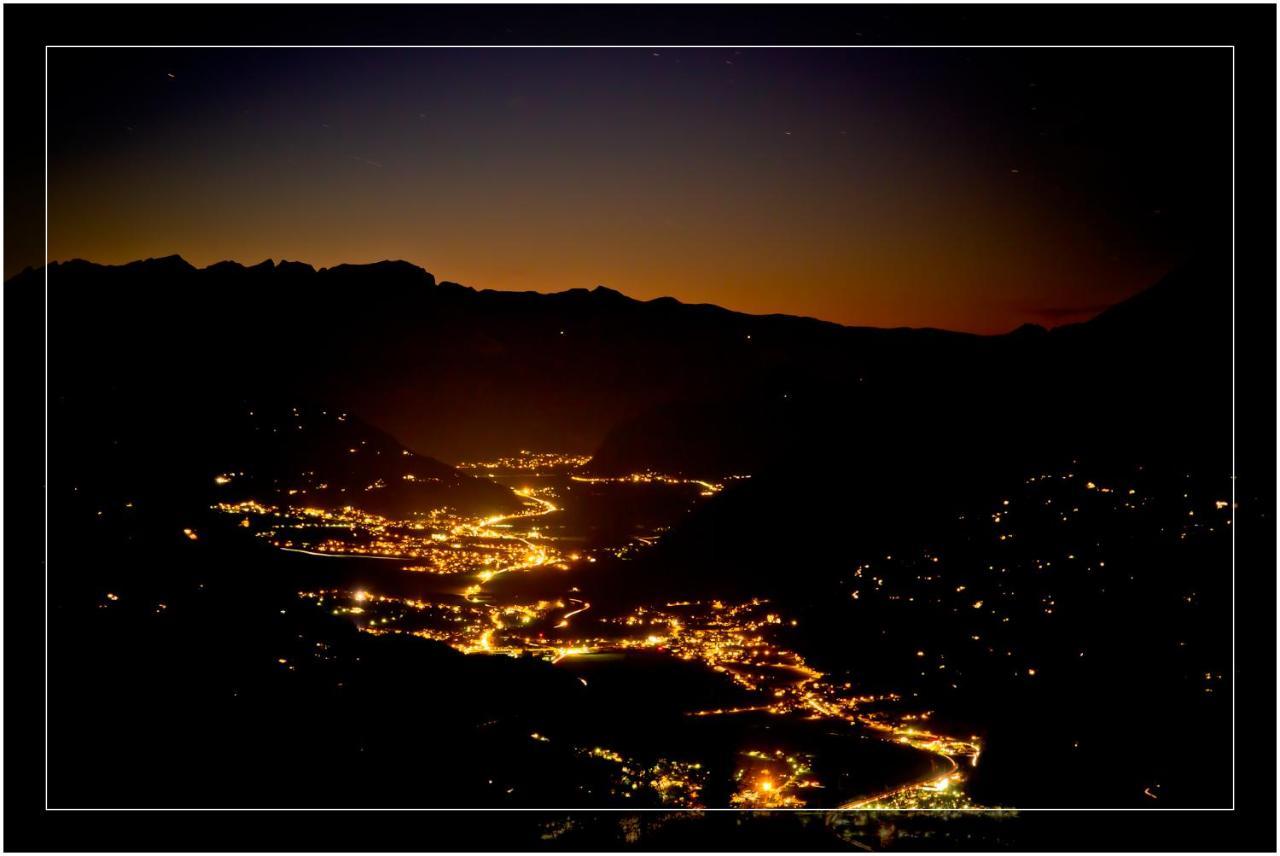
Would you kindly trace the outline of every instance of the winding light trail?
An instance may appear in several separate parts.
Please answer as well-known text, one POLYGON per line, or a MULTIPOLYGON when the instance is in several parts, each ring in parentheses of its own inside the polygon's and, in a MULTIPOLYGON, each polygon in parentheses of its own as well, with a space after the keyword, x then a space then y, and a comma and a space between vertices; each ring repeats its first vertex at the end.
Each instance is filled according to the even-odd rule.
MULTIPOLYGON (((556 664, 566 657, 606 650, 654 649, 692 659, 728 677, 770 703, 722 709, 686 711, 689 716, 702 717, 764 712, 861 725, 872 729, 880 739, 910 744, 912 748, 946 760, 949 771, 938 774, 935 760, 928 775, 873 795, 847 800, 836 807, 846 809, 872 808, 885 803, 932 803, 931 795, 947 794, 946 800, 965 799, 957 756, 977 765, 979 745, 904 726, 904 722, 882 722, 855 709, 865 699, 847 696, 825 681, 826 674, 807 665, 799 654, 785 650, 762 635, 765 624, 782 624, 779 616, 756 614, 761 601, 725 606, 717 600, 692 614, 691 636, 680 636, 686 624, 681 613, 656 614, 670 625, 670 636, 651 635, 645 638, 591 638, 575 641, 553 632, 550 640, 536 627, 520 630, 536 619, 540 623, 560 614, 557 631, 570 627, 572 618, 592 608, 592 604, 576 597, 526 603, 494 603, 505 598, 484 587, 501 574, 540 569, 579 558, 560 554, 555 536, 533 521, 563 511, 553 502, 535 495, 534 488, 511 489, 521 501, 518 511, 464 519, 453 515, 447 527, 433 527, 432 541, 465 540, 473 550, 492 551, 499 564, 456 576, 467 588, 448 591, 474 606, 465 612, 481 619, 449 632, 417 633, 441 640, 464 653, 513 654, 535 651, 556 664), (509 641, 504 638, 503 630, 517 631, 509 641), (670 648, 674 640, 684 647, 670 648), (515 614, 516 624, 506 618, 515 614)), ((700 488, 704 497, 719 492, 723 485, 678 477, 644 474, 614 479, 569 476, 574 482, 638 482, 700 488)), ((764 797, 748 790, 743 797, 766 809, 787 791, 785 804, 805 802, 790 793, 802 787, 794 771, 791 776, 763 784, 764 797)), ((330 558, 374 558, 402 561, 413 556, 353 554, 282 546, 285 551, 330 558)), ((360 628, 369 632, 408 632, 393 628, 374 627, 372 621, 360 628)), ((636 543, 653 544, 655 537, 632 536, 636 543)), ((354 601, 369 600, 368 592, 357 591, 354 601)), ((669 607, 694 606, 691 602, 680 602, 669 607)))
POLYGON ((565 628, 569 626, 569 619, 573 616, 586 611, 590 608, 590 603, 574 598, 569 598, 570 602, 583 604, 580 608, 564 614, 561 621, 555 626, 558 628, 565 628))
POLYGON ((850 809, 863 807, 914 789, 924 787, 932 783, 948 778, 959 770, 959 765, 952 756, 939 753, 932 753, 946 759, 951 765, 951 769, 942 775, 934 774, 906 785, 900 786, 870 797, 859 798, 840 805, 838 809, 850 809))
POLYGON ((463 524, 454 528, 453 535, 466 534, 476 537, 493 538, 518 541, 530 550, 531 561, 497 569, 483 571, 476 576, 477 582, 462 593, 465 599, 471 602, 479 602, 482 588, 484 584, 503 574, 536 568, 548 564, 553 558, 546 549, 521 536, 489 531, 491 527, 502 525, 511 520, 543 517, 560 511, 559 507, 550 501, 534 496, 530 490, 521 489, 512 491, 520 498, 538 503, 542 509, 532 512, 525 510, 509 514, 485 518, 478 524, 463 524))
POLYGON ((301 548, 287 547, 279 547, 281 551, 288 552, 299 553, 317 557, 334 558, 371 559, 397 561, 406 561, 406 557, 396 556, 391 556, 325 552, 320 552, 301 548))

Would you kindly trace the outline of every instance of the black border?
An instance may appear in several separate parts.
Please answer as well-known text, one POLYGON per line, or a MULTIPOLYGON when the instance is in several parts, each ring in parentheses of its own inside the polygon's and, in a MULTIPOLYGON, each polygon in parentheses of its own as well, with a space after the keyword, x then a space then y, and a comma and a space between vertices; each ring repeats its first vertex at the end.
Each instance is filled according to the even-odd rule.
MULTIPOLYGON (((49 44, 1025 44, 1234 45, 1236 76, 1236 356, 1238 493, 1264 497, 1267 528, 1237 531, 1237 794, 1233 812, 1034 812, 999 821, 995 837, 968 837, 981 818, 961 819, 926 846, 942 849, 1097 850, 1276 850, 1276 599, 1275 507, 1276 437, 1276 7, 1261 5, 956 5, 844 5, 662 6, 42 5, 5 5, 5 254, 36 258, 43 255, 44 45, 49 44)), ((541 840, 540 812, 47 812, 43 810, 43 384, 43 296, 5 288, 5 457, 5 850, 438 850, 565 849, 565 844, 541 840)), ((840 849, 838 840, 801 832, 802 822, 758 825, 732 813, 711 813, 690 834, 641 839, 639 847, 719 850, 840 849)), ((622 837, 606 836, 566 846, 613 850, 628 847, 622 837)))

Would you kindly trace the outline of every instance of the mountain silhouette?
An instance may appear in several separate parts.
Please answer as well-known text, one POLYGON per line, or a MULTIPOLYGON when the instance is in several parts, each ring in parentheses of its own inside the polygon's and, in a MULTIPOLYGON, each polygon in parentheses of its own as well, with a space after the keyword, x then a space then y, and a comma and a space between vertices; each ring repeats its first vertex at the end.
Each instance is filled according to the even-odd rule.
POLYGON ((864 445, 914 459, 946 457, 953 462, 979 454, 1008 459, 1055 452, 1068 455, 1121 446, 1181 455, 1209 453, 1213 436, 1223 451, 1230 404, 1230 297, 1221 268, 1200 260, 1170 274, 1152 287, 1085 322, 1051 329, 1027 324, 1006 335, 985 337, 930 336, 923 331, 904 332, 896 341, 875 331, 849 330, 844 364, 811 366, 809 371, 775 375, 738 394, 721 390, 704 399, 666 402, 612 428, 590 464, 598 472, 617 474, 646 468, 709 475, 815 458, 845 460, 850 450, 864 445))
MULTIPOLYGON (((1048 330, 1028 326, 998 337, 931 330, 856 328, 789 315, 755 316, 663 298, 638 302, 604 286, 549 294, 479 290, 444 281, 403 260, 317 269, 299 262, 219 263, 200 270, 172 255, 113 267, 75 260, 48 266, 51 343, 74 342, 94 360, 52 361, 51 385, 135 388, 144 402, 148 396, 181 397, 188 389, 204 400, 315 401, 352 412, 415 448, 455 461, 533 446, 595 453, 594 468, 603 473, 650 468, 706 473, 754 467, 801 444, 815 454, 838 448, 877 425, 882 433, 924 431, 945 421, 940 437, 1021 430, 1111 444, 1121 433, 1138 443, 1160 418, 1175 418, 1177 432, 1211 408, 1179 405, 1204 393, 1219 407, 1230 339, 1225 267, 1197 261, 1091 321, 1048 330)), ((8 282, 12 289, 43 289, 43 271, 29 271, 8 282)))
MULTIPOLYGON (((174 372, 212 394, 243 390, 324 402, 356 412, 412 446, 454 461, 526 446, 592 451, 611 428, 651 407, 685 398, 759 387, 762 379, 868 368, 877 360, 895 361, 906 353, 934 354, 941 360, 981 337, 930 331, 854 329, 806 318, 745 315, 709 305, 689 305, 667 298, 640 302, 603 287, 550 294, 488 291, 436 280, 424 270, 400 261, 317 269, 296 261, 265 262, 249 267, 226 261, 198 271, 175 256, 114 267, 77 260, 48 266, 54 343, 63 334, 100 358, 65 373, 73 382, 116 383, 124 371, 139 372, 138 383, 171 388, 174 372), (248 370, 229 381, 224 360, 237 348, 251 349, 253 364, 285 367, 268 374, 248 370)), ((44 271, 29 271, 10 280, 11 289, 43 289, 44 271)))

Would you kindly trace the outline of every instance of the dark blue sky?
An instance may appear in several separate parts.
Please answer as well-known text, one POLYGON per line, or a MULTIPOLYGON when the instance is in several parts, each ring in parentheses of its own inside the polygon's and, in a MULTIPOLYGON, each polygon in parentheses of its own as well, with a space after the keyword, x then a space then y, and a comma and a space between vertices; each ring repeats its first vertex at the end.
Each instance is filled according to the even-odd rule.
POLYGON ((49 250, 52 260, 79 257, 111 263, 177 252, 199 266, 221 260, 303 259, 317 266, 403 257, 443 277, 479 287, 551 291, 603 283, 641 299, 665 295, 747 311, 807 314, 851 324, 934 326, 989 332, 1031 321, 1050 324, 1073 320, 1141 289, 1230 226, 1231 65, 1227 50, 717 49, 111 49, 53 49, 49 56, 49 250))

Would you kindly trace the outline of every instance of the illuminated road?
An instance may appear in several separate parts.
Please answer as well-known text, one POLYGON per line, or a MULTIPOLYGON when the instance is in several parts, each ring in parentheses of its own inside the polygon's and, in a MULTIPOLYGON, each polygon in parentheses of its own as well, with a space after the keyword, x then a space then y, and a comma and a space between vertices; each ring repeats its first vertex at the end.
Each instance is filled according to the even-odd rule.
POLYGON ((555 626, 558 628, 567 628, 569 625, 569 619, 573 616, 586 611, 590 608, 590 604, 584 601, 574 598, 568 598, 569 602, 574 603, 583 604, 580 608, 564 614, 561 621, 555 626))
POLYGON ((852 809, 866 807, 918 789, 929 789, 939 792, 946 790, 950 782, 950 777, 959 771, 960 767, 954 758, 949 755, 939 755, 950 763, 952 769, 940 775, 935 772, 926 777, 916 781, 881 793, 870 797, 859 798, 837 806, 840 809, 852 809))
POLYGON ((485 570, 476 575, 478 582, 465 589, 461 594, 471 602, 482 602, 481 592, 484 584, 503 574, 528 570, 543 566, 559 558, 554 553, 522 536, 492 531, 494 527, 508 525, 509 521, 543 517, 560 511, 554 503, 536 496, 529 490, 514 490, 517 496, 537 503, 542 507, 536 512, 525 511, 485 518, 477 524, 461 524, 453 529, 452 534, 476 537, 518 541, 529 549, 524 562, 491 570, 485 570))
MULTIPOLYGON (((979 745, 919 729, 924 714, 901 712, 896 694, 859 692, 849 683, 836 684, 785 643, 796 623, 759 598, 735 602, 707 600, 637 602, 609 609, 596 620, 573 620, 593 607, 555 574, 544 574, 505 593, 506 587, 485 587, 500 575, 596 561, 593 556, 562 552, 555 536, 565 531, 542 522, 561 511, 555 487, 521 487, 512 491, 524 504, 517 512, 465 518, 450 508, 422 509, 409 518, 391 519, 347 505, 340 510, 246 501, 216 505, 248 529, 257 524, 276 548, 307 555, 413 561, 403 570, 451 578, 446 590, 415 585, 415 596, 369 591, 361 585, 298 593, 335 615, 349 615, 362 633, 406 634, 434 640, 467 654, 534 655, 556 663, 567 657, 604 653, 650 652, 698 664, 732 681, 745 703, 714 710, 689 710, 694 717, 746 714, 843 724, 854 738, 870 736, 945 759, 950 772, 932 774, 873 796, 844 802, 839 808, 968 806, 958 757, 976 763, 979 745)), ((758 808, 803 807, 822 791, 814 770, 823 768, 799 745, 782 748, 765 740, 766 747, 746 746, 741 753, 754 773, 740 779, 731 804, 758 808)), ((708 498, 723 489, 723 484, 651 473, 616 478, 568 477, 578 482, 665 485, 708 498)), ((697 762, 666 759, 659 771, 631 783, 641 787, 661 781, 663 794, 675 783, 702 781, 697 762)), ((614 750, 595 746, 596 757, 622 764, 614 750)), ((632 548, 628 545, 601 548, 622 559, 632 548)), ((658 540, 632 533, 629 538, 643 546, 658 540)), ((695 787, 686 794, 690 808, 697 803, 695 787)), ((534 470, 515 475, 538 478, 534 470)))
POLYGON ((404 561, 404 558, 399 556, 386 556, 322 552, 302 548, 290 547, 280 547, 281 551, 326 558, 373 559, 395 561, 404 561))

